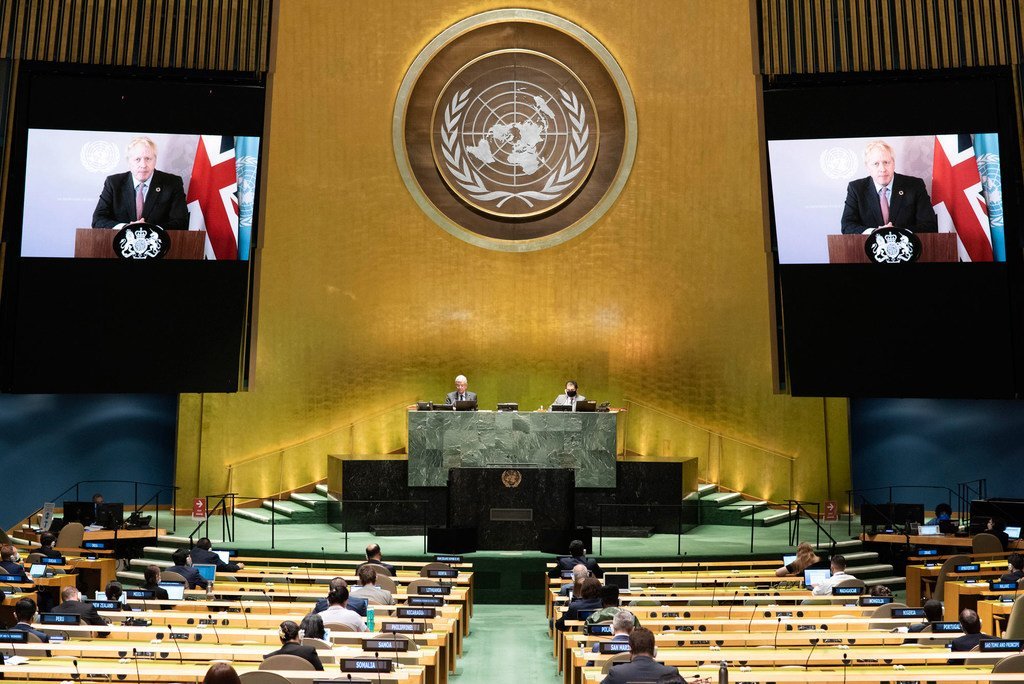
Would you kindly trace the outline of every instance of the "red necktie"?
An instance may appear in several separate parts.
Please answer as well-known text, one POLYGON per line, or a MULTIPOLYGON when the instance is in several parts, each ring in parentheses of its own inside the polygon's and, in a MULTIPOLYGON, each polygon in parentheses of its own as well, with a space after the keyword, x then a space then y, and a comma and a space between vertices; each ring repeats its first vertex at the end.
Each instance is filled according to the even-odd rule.
POLYGON ((883 225, 889 223, 889 204, 886 195, 886 189, 884 186, 880 191, 879 195, 880 199, 880 203, 883 225))
POLYGON ((144 190, 145 184, 141 182, 138 186, 136 196, 136 205, 137 219, 141 219, 143 216, 144 194, 144 190))

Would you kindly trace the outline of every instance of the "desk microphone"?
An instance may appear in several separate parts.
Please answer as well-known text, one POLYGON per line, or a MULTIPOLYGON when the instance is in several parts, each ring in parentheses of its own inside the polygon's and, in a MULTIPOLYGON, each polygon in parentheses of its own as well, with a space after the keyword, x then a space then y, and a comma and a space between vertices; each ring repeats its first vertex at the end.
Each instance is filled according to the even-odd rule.
POLYGON ((719 583, 717 577, 714 581, 712 594, 711 597, 711 605, 714 606, 715 604, 714 602, 718 584, 719 583))
POLYGON ((813 653, 820 640, 821 639, 815 638, 810 639, 812 646, 804 665, 806 671, 809 667, 809 663, 813 655, 813 653))
POLYGON ((325 552, 325 548, 321 545, 321 551, 324 568, 326 570, 328 570, 328 565, 325 552))
POLYGON ((211 623, 215 636, 218 645, 221 643, 217 629, 216 623, 217 621, 213 618, 211 614, 208 614, 208 619, 211 623))
POLYGON ((777 618, 777 625, 774 636, 773 643, 773 649, 777 649, 777 639, 779 630, 781 627, 783 617, 779 616, 777 618))
POLYGON ((141 675, 138 662, 138 653, 137 648, 133 647, 132 651, 133 659, 135 667, 137 674, 137 681, 141 683, 141 675))
POLYGON ((755 605, 751 607, 751 615, 747 625, 746 631, 750 634, 752 623, 757 615, 760 607, 761 606, 755 605))
POLYGON ((245 607, 240 595, 237 599, 239 604, 241 613, 245 622, 245 628, 248 629, 249 627, 248 620, 245 607))
POLYGON ((273 612, 270 598, 265 589, 260 590, 267 603, 268 607, 268 613, 272 616, 273 612))
POLYGON ((311 578, 310 571, 310 563, 308 560, 305 568, 307 577, 307 583, 308 581, 311 585, 314 584, 311 578))
POLYGON ((78 667, 78 663, 77 659, 73 659, 72 661, 75 671, 73 678, 77 680, 81 679, 81 675, 78 667))
POLYGON ((183 657, 182 652, 178 643, 178 641, 175 637, 173 631, 169 631, 169 635, 170 639, 174 644, 178 653, 179 657, 179 662, 183 664, 183 657))
POLYGON ((731 619, 731 613, 735 605, 736 600, 739 592, 739 590, 735 590, 734 594, 730 603, 729 609, 727 613, 727 620, 731 619))
POLYGON ((284 578, 286 585, 286 590, 289 600, 291 600, 290 583, 291 585, 291 574, 287 572, 284 578))
POLYGON ((849 664, 849 658, 848 654, 844 652, 842 655, 843 667, 843 683, 846 684, 847 673, 847 669, 849 664))

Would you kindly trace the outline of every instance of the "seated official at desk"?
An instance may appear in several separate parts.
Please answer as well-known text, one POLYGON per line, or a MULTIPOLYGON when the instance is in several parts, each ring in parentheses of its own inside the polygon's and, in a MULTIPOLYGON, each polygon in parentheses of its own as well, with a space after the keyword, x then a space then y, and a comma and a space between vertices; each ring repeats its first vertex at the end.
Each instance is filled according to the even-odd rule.
POLYGON ((476 393, 468 391, 468 381, 466 376, 459 374, 455 379, 455 390, 447 394, 445 404, 452 405, 459 401, 477 401, 477 397, 476 393))
MULTIPOLYGON (((620 642, 628 642, 630 634, 639 626, 639 622, 632 612, 624 609, 614 615, 611 620, 612 637, 609 641, 617 643, 620 642)), ((599 653, 599 643, 595 643, 592 648, 592 652, 599 653)))
POLYGON ((20 561, 20 556, 16 548, 11 545, 4 545, 0 547, 0 570, 5 574, 19 577, 18 582, 31 583, 31 580, 26 573, 24 567, 20 561))
POLYGON ((201 588, 208 589, 208 583, 192 565, 192 560, 188 550, 181 547, 172 553, 172 566, 167 568, 167 572, 173 572, 182 576, 186 581, 189 589, 201 588))
MULTIPOLYGON (((18 601, 15 606, 14 610, 17 622, 11 629, 14 630, 27 632, 34 635, 43 643, 49 643, 50 639, 48 635, 31 627, 36 614, 36 603, 31 599, 25 598, 18 601)), ((46 650, 45 655, 48 657, 52 654, 46 650)))
POLYGON ((600 610, 602 606, 601 597, 601 582, 594 578, 588 578, 582 583, 581 592, 581 598, 570 602, 562 616, 555 623, 555 628, 561 631, 566 630, 566 622, 578 620, 580 611, 593 611, 600 610))
MULTIPOLYGON (((586 624, 594 624, 611 620, 624 610, 620 606, 619 587, 614 585, 605 585, 600 588, 601 609, 589 616, 586 620, 586 624)), ((634 627, 640 627, 640 623, 638 619, 634 617, 635 623, 634 627)))
POLYGON ((319 614, 325 626, 329 628, 335 624, 344 625, 359 633, 368 631, 365 622, 358 614, 346 608, 349 595, 347 587, 342 587, 329 593, 327 599, 329 605, 327 609, 319 614))
MULTIPOLYGON (((162 580, 160 568, 156 565, 150 564, 144 570, 144 583, 141 588, 145 590, 153 591, 155 600, 169 600, 169 596, 167 591, 164 587, 159 586, 162 580)), ((108 600, 114 600, 108 595, 108 600)))
POLYGON ((1018 553, 1013 553, 1007 558, 1008 566, 1008 572, 1003 574, 998 581, 1002 582, 1020 582, 1024 577, 1024 556, 1018 553))
POLYGON ((571 599, 576 599, 580 598, 580 589, 583 581, 592 575, 589 570, 584 564, 576 564, 572 570, 572 582, 562 586, 559 591, 559 596, 567 596, 571 599))
POLYGON ((926 622, 910 625, 907 631, 914 633, 923 631, 927 626, 937 622, 943 621, 943 605, 941 601, 934 599, 929 599, 924 603, 923 607, 925 614, 926 622))
POLYGON ((586 397, 578 393, 578 382, 571 380, 566 382, 564 393, 557 396, 551 406, 571 406, 573 411, 575 411, 577 402, 586 401, 586 397))
POLYGON ((1002 545, 1003 550, 1006 551, 1009 545, 1009 537, 1005 531, 1006 527, 1006 522, 999 518, 993 517, 988 520, 985 531, 986 532, 998 538, 1002 545))
POLYGON ((38 553, 43 556, 49 558, 62 558, 62 553, 52 548, 56 542, 56 536, 50 532, 44 532, 40 537, 40 547, 31 551, 34 553, 38 553))
POLYGON ((612 666, 607 676, 603 679, 601 684, 623 684, 631 682, 645 682, 658 681, 663 675, 678 675, 678 670, 664 665, 654 660, 655 652, 655 636, 650 630, 643 628, 637 628, 630 634, 629 641, 632 658, 629 662, 612 666))
POLYGON ((367 545, 365 552, 367 560, 356 568, 356 573, 362 567, 366 565, 370 565, 375 567, 379 574, 386 574, 392 577, 396 576, 396 571, 395 567, 387 563, 382 560, 382 551, 380 546, 376 543, 372 543, 367 545), (381 567, 387 572, 380 573, 381 567))
MULTIPOLYGON (((80 593, 76 587, 71 586, 62 588, 61 595, 62 601, 53 612, 80 615, 83 623, 98 626, 105 626, 109 623, 99 614, 94 606, 83 601, 80 593)), ((108 632, 98 632, 99 636, 106 637, 108 632)))
POLYGON ((950 523, 952 518, 953 511, 951 505, 945 502, 941 502, 936 505, 934 510, 935 516, 927 521, 925 525, 937 525, 941 526, 944 523, 950 523))
POLYGON ((870 176, 849 182, 841 223, 843 234, 869 233, 879 227, 890 227, 906 229, 916 232, 937 232, 937 220, 923 179, 895 173, 895 161, 892 148, 881 139, 867 144, 864 153, 865 164, 870 176))
POLYGON ((778 577, 802 576, 806 569, 815 569, 819 568, 823 569, 829 567, 829 562, 818 556, 810 543, 803 542, 798 545, 795 559, 790 563, 777 569, 774 574, 778 577))
MULTIPOLYGON (((330 580, 328 587, 328 597, 318 598, 312 611, 315 615, 325 611, 330 607, 329 600, 330 594, 343 588, 347 590, 347 581, 341 577, 335 577, 330 580)), ((365 618, 368 603, 367 599, 349 596, 346 604, 346 608, 365 618)))
POLYGON ((211 564, 216 566, 216 572, 236 573, 245 567, 243 562, 226 562, 216 553, 212 551, 212 543, 208 538, 204 537, 198 540, 195 547, 191 550, 190 554, 193 565, 207 565, 211 564))
POLYGON ((326 640, 326 631, 321 616, 316 613, 308 613, 302 620, 299 625, 300 635, 304 638, 311 638, 315 639, 326 640))
POLYGON ((282 644, 281 648, 265 655, 264 659, 279 655, 291 655, 300 657, 309 662, 315 670, 320 671, 324 670, 315 648, 301 644, 299 626, 294 622, 289 620, 281 623, 278 635, 282 644))
POLYGON ((120 602, 123 594, 123 587, 120 582, 115 580, 109 582, 104 589, 104 595, 107 600, 120 602))
POLYGON ((845 572, 846 568, 846 561, 844 556, 836 554, 832 559, 830 565, 830 569, 832 574, 830 578, 823 582, 813 585, 812 590, 812 594, 818 596, 832 595, 832 589, 841 583, 848 580, 856 579, 855 577, 845 572))
POLYGON ((373 565, 364 564, 359 567, 358 576, 360 586, 350 591, 349 601, 353 598, 362 598, 375 605, 395 605, 395 599, 390 592, 376 585, 377 573, 373 565))
POLYGON ((560 577, 563 572, 572 570, 577 565, 583 564, 590 572, 594 576, 599 578, 603 576, 603 572, 596 559, 586 557, 586 550, 581 540, 573 540, 569 546, 569 552, 568 556, 561 556, 557 558, 555 568, 549 571, 549 577, 554 578, 560 577))
MULTIPOLYGON (((959 619, 964 635, 953 640, 950 646, 950 650, 954 652, 964 652, 971 651, 978 646, 981 639, 991 638, 990 636, 981 632, 981 623, 978 615, 973 609, 965 608, 960 613, 959 619)), ((960 665, 964 664, 964 659, 952 660, 947 661, 952 665, 960 665)))

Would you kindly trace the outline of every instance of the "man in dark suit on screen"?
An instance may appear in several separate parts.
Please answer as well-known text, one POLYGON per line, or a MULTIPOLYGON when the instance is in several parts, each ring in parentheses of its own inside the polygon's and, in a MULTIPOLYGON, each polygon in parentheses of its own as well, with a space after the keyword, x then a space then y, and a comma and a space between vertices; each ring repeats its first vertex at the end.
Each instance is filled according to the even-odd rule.
POLYGON ((895 162, 892 149, 885 141, 877 140, 868 144, 865 150, 865 163, 870 176, 849 183, 842 219, 842 234, 868 233, 880 227, 890 227, 907 229, 913 232, 937 232, 937 219, 924 183, 922 179, 895 173, 895 162))
POLYGON ((154 224, 168 230, 188 230, 188 213, 182 178, 178 176, 156 170, 157 151, 156 144, 148 137, 137 137, 129 143, 127 158, 130 171, 106 177, 92 220, 93 228, 121 228, 128 223, 143 222, 154 224))
POLYGON ((624 684, 630 682, 655 682, 664 675, 679 674, 676 669, 661 664, 654 660, 655 650, 655 639, 652 632, 644 628, 633 629, 629 637, 629 641, 632 657, 630 662, 612 666, 606 677, 602 680, 602 684, 624 684))

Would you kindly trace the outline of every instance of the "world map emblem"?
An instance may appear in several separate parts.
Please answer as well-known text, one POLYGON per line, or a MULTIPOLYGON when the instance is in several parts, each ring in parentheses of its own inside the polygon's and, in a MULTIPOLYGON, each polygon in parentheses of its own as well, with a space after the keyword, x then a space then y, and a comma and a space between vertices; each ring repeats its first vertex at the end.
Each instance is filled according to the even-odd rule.
POLYGON ((392 139, 399 176, 424 214, 452 236, 481 248, 520 253, 543 249, 569 241, 598 223, 615 203, 630 176, 637 149, 637 115, 629 82, 612 53, 583 27, 556 15, 527 8, 490 10, 463 18, 432 38, 412 60, 398 90, 392 121, 392 139))
POLYGON ((448 185, 462 200, 481 211, 497 216, 526 217, 549 211, 571 198, 586 180, 599 151, 599 116, 586 88, 570 70, 556 60, 536 52, 521 50, 502 50, 482 56, 459 71, 437 99, 432 124, 432 146, 436 167, 448 185))

